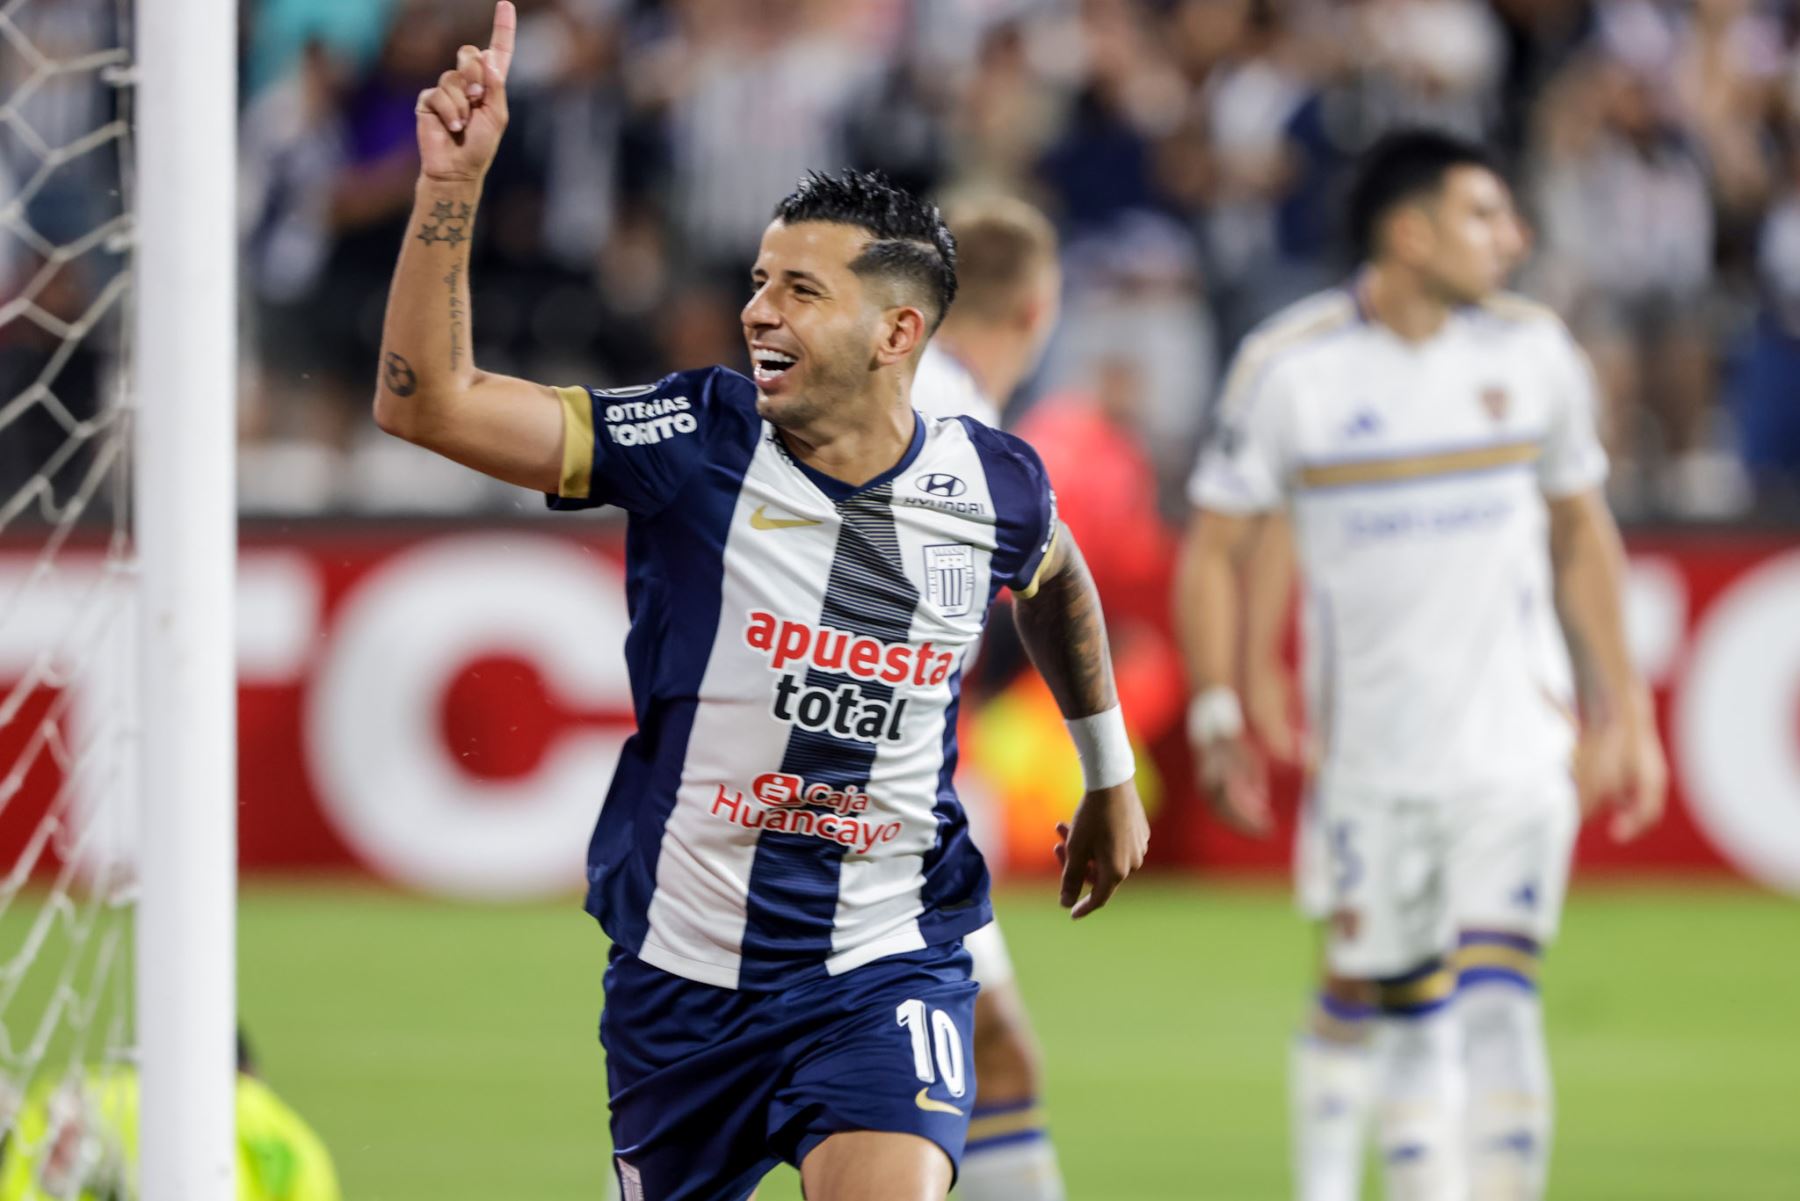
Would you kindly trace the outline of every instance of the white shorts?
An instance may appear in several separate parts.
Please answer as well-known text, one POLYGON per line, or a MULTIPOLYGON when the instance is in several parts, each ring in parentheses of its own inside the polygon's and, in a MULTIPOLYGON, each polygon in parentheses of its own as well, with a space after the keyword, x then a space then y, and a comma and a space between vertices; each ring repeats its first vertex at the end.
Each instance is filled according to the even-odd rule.
POLYGON ((1555 937, 1580 818, 1573 780, 1563 773, 1532 785, 1522 783, 1450 799, 1396 798, 1347 789, 1320 792, 1315 835, 1324 862, 1329 900, 1328 959, 1333 972, 1350 978, 1379 979, 1401 975, 1453 950, 1460 931, 1485 930, 1521 935, 1544 945, 1555 937))
POLYGON ((972 977, 981 988, 999 987, 1011 983, 1014 978, 1014 968, 997 919, 964 937, 963 944, 972 957, 972 977))
POLYGON ((1301 798, 1294 838, 1292 867, 1294 880, 1296 906, 1309 921, 1322 922, 1331 916, 1333 905, 1330 865, 1322 822, 1319 816, 1319 805, 1310 783, 1301 798))

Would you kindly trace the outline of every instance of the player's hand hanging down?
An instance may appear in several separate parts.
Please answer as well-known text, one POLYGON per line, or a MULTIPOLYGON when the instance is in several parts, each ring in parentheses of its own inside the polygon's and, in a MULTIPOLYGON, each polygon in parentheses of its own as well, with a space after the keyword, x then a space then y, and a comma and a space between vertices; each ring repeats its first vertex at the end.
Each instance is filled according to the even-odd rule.
POLYGON ((1068 527, 1059 527, 1032 591, 1015 596, 1014 615, 1023 643, 1067 719, 1081 753, 1088 789, 1070 822, 1058 824, 1055 851, 1062 868, 1061 903, 1077 920, 1104 906, 1126 877, 1143 865, 1150 830, 1132 778, 1132 753, 1119 708, 1103 616, 1091 575, 1068 527))
POLYGON ((1054 850, 1062 870, 1060 900, 1062 907, 1072 909, 1072 917, 1078 919, 1105 905, 1122 881, 1143 864, 1149 838, 1148 824, 1132 780, 1113 787, 1086 793, 1071 822, 1057 824, 1058 841, 1054 850))
POLYGON ((416 106, 418 140, 424 177, 437 181, 481 182, 494 158, 509 118, 505 82, 513 54, 516 29, 516 10, 510 0, 501 0, 496 4, 489 46, 485 51, 466 44, 458 50, 456 67, 441 74, 436 86, 420 93, 416 106))
POLYGON ((1220 819, 1239 833, 1258 838, 1270 836, 1275 828, 1269 788, 1267 763, 1245 730, 1193 740, 1198 761, 1202 793, 1220 819))
POLYGON ((1575 773, 1584 816, 1591 816, 1605 806, 1613 809, 1608 833, 1617 842, 1630 842, 1659 824, 1666 803, 1667 766, 1650 718, 1639 723, 1616 719, 1584 733, 1577 750, 1575 773))
POLYGON ((1660 821, 1666 801, 1667 771, 1651 696, 1633 662, 1625 634, 1621 600, 1625 559, 1618 531, 1598 487, 1550 500, 1551 551, 1558 607, 1591 706, 1599 710, 1578 743, 1575 771, 1584 816, 1606 806, 1613 810, 1608 832, 1615 841, 1626 842, 1643 835, 1660 821))

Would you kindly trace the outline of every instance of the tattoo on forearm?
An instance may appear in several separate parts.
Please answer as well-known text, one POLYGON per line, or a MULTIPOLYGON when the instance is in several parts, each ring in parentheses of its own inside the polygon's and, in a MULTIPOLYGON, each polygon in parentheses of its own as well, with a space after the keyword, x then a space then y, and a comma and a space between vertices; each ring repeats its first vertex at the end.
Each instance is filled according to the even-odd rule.
POLYGON ((443 279, 449 290, 450 367, 453 371, 459 369, 462 352, 466 307, 460 295, 460 287, 463 265, 460 260, 453 264, 450 273, 443 279))
POLYGON ((473 206, 467 203, 455 203, 448 201, 439 201, 434 203, 433 211, 422 224, 417 236, 420 241, 428 246, 441 242, 454 247, 467 240, 469 226, 473 213, 473 206))
POLYGON ((1044 581, 1033 598, 1015 603, 1015 620, 1029 654, 1064 712, 1072 716, 1087 716, 1110 707, 1116 701, 1107 637, 1098 596, 1078 548, 1071 543, 1067 550, 1072 560, 1056 575, 1044 581))
POLYGON ((416 373, 408 361, 397 353, 389 352, 384 359, 384 382, 389 391, 400 397, 410 397, 416 392, 418 383, 416 373))

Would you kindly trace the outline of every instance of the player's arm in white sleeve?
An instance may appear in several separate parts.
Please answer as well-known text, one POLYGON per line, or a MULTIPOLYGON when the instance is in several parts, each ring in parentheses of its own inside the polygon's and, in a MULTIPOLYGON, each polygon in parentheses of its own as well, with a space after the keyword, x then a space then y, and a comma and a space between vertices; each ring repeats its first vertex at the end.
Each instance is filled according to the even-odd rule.
POLYGON ((480 370, 474 362, 468 273, 472 231, 486 173, 495 156, 508 119, 505 79, 512 57, 516 18, 511 2, 497 3, 489 49, 462 46, 455 66, 418 97, 416 125, 422 164, 414 204, 387 303, 374 408, 375 420, 384 431, 504 481, 547 493, 555 493, 563 476, 563 405, 553 388, 480 370))
POLYGON ((1599 712, 1589 714, 1576 769, 1585 810, 1607 802, 1616 807, 1610 833, 1621 842, 1637 837, 1661 820, 1668 777, 1649 690, 1631 660, 1623 616, 1624 550, 1602 489, 1608 465, 1595 428, 1596 386, 1586 357, 1559 323, 1547 330, 1544 362, 1555 407, 1540 468, 1540 484, 1549 505, 1551 553, 1559 613, 1577 658, 1600 699, 1599 712))
POLYGON ((1245 578, 1268 516, 1284 504, 1287 469, 1283 440, 1284 394, 1280 377, 1263 365, 1254 342, 1246 346, 1229 375, 1215 425, 1190 481, 1189 496, 1193 512, 1177 569, 1175 621, 1194 695, 1189 714, 1189 735, 1200 764, 1202 792, 1222 818, 1241 831, 1262 836, 1272 829, 1265 767, 1250 745, 1235 684, 1239 650, 1247 624, 1240 612, 1245 578))

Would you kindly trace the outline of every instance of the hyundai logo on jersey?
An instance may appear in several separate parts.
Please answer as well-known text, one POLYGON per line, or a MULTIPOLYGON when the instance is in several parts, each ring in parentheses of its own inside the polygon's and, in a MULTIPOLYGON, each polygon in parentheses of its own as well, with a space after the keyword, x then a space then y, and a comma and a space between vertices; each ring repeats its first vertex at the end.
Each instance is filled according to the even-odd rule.
POLYGON ((918 477, 915 483, 921 490, 936 496, 945 497, 954 497, 962 495, 966 490, 966 484, 961 478, 945 473, 931 473, 918 477))

